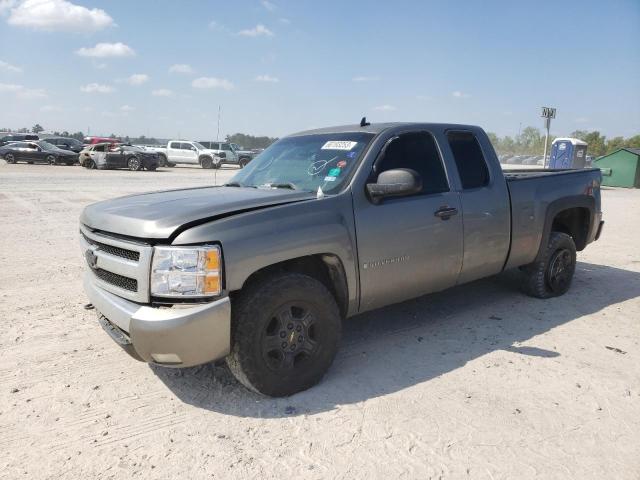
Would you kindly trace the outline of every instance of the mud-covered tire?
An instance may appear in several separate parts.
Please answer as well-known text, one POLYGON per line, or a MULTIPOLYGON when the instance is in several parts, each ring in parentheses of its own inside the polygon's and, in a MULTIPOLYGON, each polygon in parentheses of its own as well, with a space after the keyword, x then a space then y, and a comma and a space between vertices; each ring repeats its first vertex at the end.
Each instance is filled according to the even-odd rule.
POLYGON ((576 246, 571 236, 560 232, 551 232, 548 244, 542 256, 538 261, 521 268, 523 275, 522 289, 527 294, 533 297, 545 299, 562 295, 568 291, 571 285, 576 266, 576 246))
POLYGON ((274 397, 288 396, 307 389, 319 382, 331 365, 337 351, 341 335, 341 318, 335 298, 323 284, 314 278, 296 273, 281 273, 266 277, 248 286, 234 300, 232 310, 232 349, 226 361, 232 373, 244 386, 258 393, 274 397))

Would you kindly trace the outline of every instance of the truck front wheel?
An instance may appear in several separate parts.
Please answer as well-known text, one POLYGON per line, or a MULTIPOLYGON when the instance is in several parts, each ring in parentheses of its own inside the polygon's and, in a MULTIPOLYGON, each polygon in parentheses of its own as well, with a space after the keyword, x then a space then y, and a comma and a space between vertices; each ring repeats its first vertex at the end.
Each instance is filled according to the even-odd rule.
POLYGON ((560 232, 551 232, 547 247, 541 259, 521 269, 524 274, 523 289, 528 295, 539 298, 548 298, 562 295, 569 290, 576 267, 576 246, 571 236, 560 232))
POLYGON ((246 387, 261 394, 276 397, 288 396, 307 389, 319 382, 332 363, 336 353, 341 335, 341 318, 335 298, 321 282, 309 276, 295 273, 281 273, 256 282, 240 293, 233 303, 232 316, 232 350, 226 361, 233 375, 246 387))

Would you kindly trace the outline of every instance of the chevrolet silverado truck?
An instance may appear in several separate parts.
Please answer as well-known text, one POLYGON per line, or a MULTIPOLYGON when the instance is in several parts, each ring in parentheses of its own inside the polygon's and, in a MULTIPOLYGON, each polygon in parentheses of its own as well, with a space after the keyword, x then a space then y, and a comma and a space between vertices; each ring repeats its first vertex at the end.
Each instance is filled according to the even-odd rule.
POLYGON ((249 389, 271 396, 287 396, 317 384, 329 368, 339 347, 342 321, 353 315, 513 269, 520 269, 524 292, 543 299, 564 294, 569 289, 576 266, 576 253, 598 238, 603 227, 600 190, 601 176, 599 169, 503 171, 489 139, 479 126, 421 123, 368 124, 363 118, 362 124, 301 132, 278 140, 224 185, 139 194, 87 205, 80 217, 81 247, 87 266, 83 285, 103 328, 125 350, 139 360, 169 367, 187 367, 225 358, 232 373, 249 389))

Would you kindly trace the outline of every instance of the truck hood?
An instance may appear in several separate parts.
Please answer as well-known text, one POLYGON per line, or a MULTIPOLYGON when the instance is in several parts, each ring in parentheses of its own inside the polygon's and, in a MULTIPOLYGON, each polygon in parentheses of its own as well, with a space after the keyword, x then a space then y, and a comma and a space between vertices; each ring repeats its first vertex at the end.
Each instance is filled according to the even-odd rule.
POLYGON ((80 222, 91 229, 127 236, 145 239, 168 239, 186 227, 195 225, 233 214, 294 202, 315 199, 314 193, 279 189, 263 189, 217 186, 138 194, 95 203, 85 207, 80 218, 80 222))

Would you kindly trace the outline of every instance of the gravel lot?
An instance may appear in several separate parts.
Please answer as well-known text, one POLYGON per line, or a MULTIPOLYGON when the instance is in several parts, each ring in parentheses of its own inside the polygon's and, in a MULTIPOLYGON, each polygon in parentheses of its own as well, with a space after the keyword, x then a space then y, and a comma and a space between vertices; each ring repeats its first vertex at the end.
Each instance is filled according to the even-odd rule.
MULTIPOLYGON (((271 400, 245 391, 223 367, 206 366, 171 371, 133 361, 100 329, 93 312, 84 310, 77 220, 82 208, 89 203, 129 193, 214 183, 214 171, 195 168, 163 169, 157 172, 91 171, 80 168, 0 163, 0 320, 0 478, 8 478, 318 478, 594 478, 638 479, 640 473, 640 191, 609 189, 602 192, 606 224, 602 239, 581 254, 572 290, 563 297, 541 302, 518 293, 515 274, 509 273, 356 317, 346 323, 342 348, 329 374, 318 387, 286 399, 271 400)), ((236 170, 230 167, 217 173, 218 184, 229 178, 236 170)))

